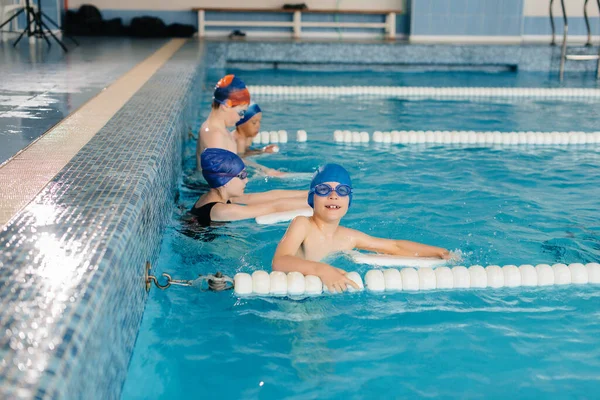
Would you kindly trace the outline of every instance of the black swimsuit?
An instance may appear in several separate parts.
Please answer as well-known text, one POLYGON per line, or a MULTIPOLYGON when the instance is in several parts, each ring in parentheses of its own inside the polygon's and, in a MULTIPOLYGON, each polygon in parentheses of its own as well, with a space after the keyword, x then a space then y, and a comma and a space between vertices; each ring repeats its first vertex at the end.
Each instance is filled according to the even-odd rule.
POLYGON ((217 204, 231 204, 231 201, 228 200, 227 203, 217 202, 211 202, 199 207, 193 207, 190 212, 194 216, 195 216, 198 223, 203 226, 211 226, 211 219, 210 214, 213 207, 217 204))

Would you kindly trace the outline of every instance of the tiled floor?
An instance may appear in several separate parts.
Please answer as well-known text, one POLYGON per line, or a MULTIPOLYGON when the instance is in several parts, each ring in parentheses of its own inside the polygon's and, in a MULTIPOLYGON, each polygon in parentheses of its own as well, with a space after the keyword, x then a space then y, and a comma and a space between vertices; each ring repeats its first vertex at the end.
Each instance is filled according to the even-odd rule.
POLYGON ((5 162, 95 95, 167 42, 167 39, 136 40, 124 38, 79 38, 80 46, 76 47, 66 39, 70 52, 64 53, 56 44, 49 48, 42 40, 30 45, 27 40, 22 40, 15 50, 11 42, 0 42, 0 164, 5 162))

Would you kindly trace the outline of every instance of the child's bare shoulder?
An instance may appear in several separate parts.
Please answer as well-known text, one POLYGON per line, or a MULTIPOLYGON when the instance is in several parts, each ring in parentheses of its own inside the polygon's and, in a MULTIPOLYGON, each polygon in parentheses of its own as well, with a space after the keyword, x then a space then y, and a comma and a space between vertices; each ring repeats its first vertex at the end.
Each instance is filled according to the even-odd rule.
POLYGON ((311 230, 311 223, 308 217, 301 216, 297 216, 292 220, 287 229, 286 234, 284 238, 287 236, 292 237, 299 239, 305 240, 310 234, 311 230))
POLYGON ((354 237, 363 233, 357 230, 341 226, 340 225, 337 229, 337 233, 341 235, 354 237))
POLYGON ((310 218, 303 216, 296 216, 292 221, 290 224, 289 229, 307 230, 308 231, 311 227, 311 223, 310 218))

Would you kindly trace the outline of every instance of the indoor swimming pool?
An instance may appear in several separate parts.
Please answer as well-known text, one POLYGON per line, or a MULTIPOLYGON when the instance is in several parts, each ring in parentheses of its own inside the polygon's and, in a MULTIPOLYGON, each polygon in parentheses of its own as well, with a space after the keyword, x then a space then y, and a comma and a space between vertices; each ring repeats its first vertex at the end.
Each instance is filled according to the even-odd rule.
MULTIPOLYGON (((586 398, 598 388, 600 316, 597 306, 600 296, 598 285, 570 285, 549 287, 418 291, 375 294, 367 291, 300 299, 265 297, 236 297, 232 292, 214 293, 187 287, 151 288, 122 393, 122 399, 171 398, 391 398, 418 397, 505 398, 508 393, 527 398, 586 398)), ((600 227, 598 223, 600 159, 599 145, 470 145, 367 143, 335 143, 334 131, 401 131, 596 132, 599 126, 598 99, 536 99, 503 97, 482 99, 416 99, 380 96, 303 96, 252 95, 263 111, 262 131, 288 130, 290 142, 280 144, 280 153, 257 156, 255 162, 285 171, 311 173, 325 163, 336 162, 350 170, 354 188, 353 204, 341 224, 375 236, 416 241, 458 251, 463 258, 450 265, 481 265, 587 263, 600 261, 600 227), (296 142, 295 131, 306 130, 308 141, 296 142)), ((270 271, 272 256, 289 223, 258 225, 252 220, 201 228, 188 221, 185 215, 205 189, 194 174, 196 137, 189 135, 183 145, 183 172, 179 180, 175 205, 164 211, 172 214, 161 242, 156 270, 184 280, 219 271, 231 277, 239 272, 270 271)), ((395 73, 389 72, 312 72, 231 69, 249 85, 348 86, 358 85, 405 86, 560 87, 547 74, 460 72, 395 73)), ((308 189, 311 177, 267 178, 250 169, 248 193, 273 189, 308 189)), ((196 95, 201 109, 189 123, 194 134, 209 111, 213 85, 226 71, 207 69, 196 95)), ((363 274, 374 267, 355 263, 344 254, 334 255, 326 260, 333 265, 363 274)), ((571 87, 598 88, 584 79, 570 83, 571 87)))

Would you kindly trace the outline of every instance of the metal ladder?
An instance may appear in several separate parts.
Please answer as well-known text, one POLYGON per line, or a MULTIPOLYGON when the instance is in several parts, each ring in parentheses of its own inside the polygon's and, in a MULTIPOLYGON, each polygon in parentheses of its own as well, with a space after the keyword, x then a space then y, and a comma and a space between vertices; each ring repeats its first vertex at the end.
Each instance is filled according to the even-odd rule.
MULTIPOLYGON (((564 69, 566 60, 579 61, 583 61, 598 60, 596 76, 600 80, 600 50, 598 54, 567 54, 568 19, 567 18, 564 0, 561 0, 561 6, 564 24, 562 49, 561 54, 560 69, 559 74, 561 83, 564 79, 564 69)), ((587 5, 590 0, 585 0, 584 5, 584 15, 587 31, 588 38, 585 45, 589 47, 592 46, 591 36, 591 32, 587 10, 587 5)), ((551 45, 555 45, 555 26, 553 16, 552 7, 555 0, 550 0, 549 12, 552 31, 552 38, 551 45)), ((596 0, 599 9, 600 11, 600 0, 596 0)))

